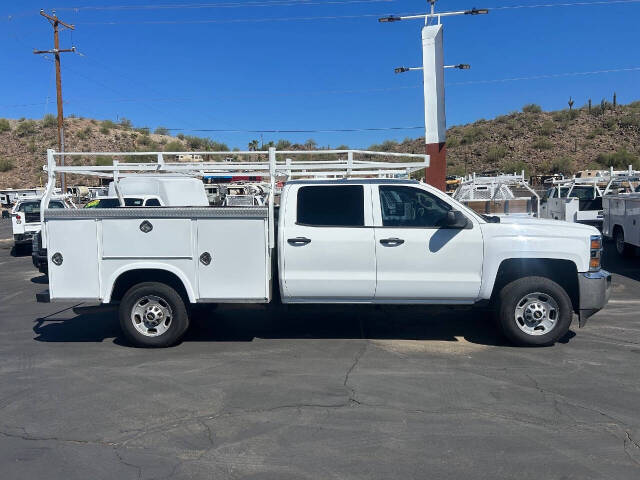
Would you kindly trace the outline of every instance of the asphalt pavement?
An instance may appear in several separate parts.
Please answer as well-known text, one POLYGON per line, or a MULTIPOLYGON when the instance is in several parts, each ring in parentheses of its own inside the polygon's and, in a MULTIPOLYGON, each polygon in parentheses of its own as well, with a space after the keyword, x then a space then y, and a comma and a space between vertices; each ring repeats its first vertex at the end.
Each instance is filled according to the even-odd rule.
POLYGON ((114 312, 74 314, 74 304, 36 304, 34 294, 46 288, 47 279, 33 268, 29 255, 13 256, 10 221, 0 221, 0 478, 5 479, 237 479, 427 479, 639 479, 640 469, 640 257, 622 262, 608 244, 603 265, 615 274, 611 303, 579 330, 576 321, 562 342, 547 348, 516 348, 505 343, 480 311, 394 307, 331 307, 267 308, 263 306, 222 306, 213 312, 199 314, 185 340, 176 347, 158 350, 133 348, 123 339, 114 312))

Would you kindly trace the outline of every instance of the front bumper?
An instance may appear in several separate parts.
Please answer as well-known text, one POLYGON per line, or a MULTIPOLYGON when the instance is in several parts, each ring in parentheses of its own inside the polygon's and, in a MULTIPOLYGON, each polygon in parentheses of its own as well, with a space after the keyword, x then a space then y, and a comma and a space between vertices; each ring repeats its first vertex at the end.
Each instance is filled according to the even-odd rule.
POLYGON ((26 232, 22 234, 14 234, 14 243, 17 245, 23 245, 27 244, 31 245, 34 234, 34 232, 26 232))
POLYGON ((578 273, 579 301, 579 307, 578 311, 579 319, 579 326, 583 328, 588 318, 603 308, 607 303, 610 297, 611 289, 611 274, 603 269, 595 272, 578 273))

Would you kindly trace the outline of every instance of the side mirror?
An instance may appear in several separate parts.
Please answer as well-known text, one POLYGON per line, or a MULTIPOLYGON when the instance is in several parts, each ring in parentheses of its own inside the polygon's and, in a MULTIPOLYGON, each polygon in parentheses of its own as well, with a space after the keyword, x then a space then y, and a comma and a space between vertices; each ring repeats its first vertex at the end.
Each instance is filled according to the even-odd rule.
POLYGON ((469 221, 465 215, 461 212, 457 210, 451 210, 447 212, 447 216, 445 221, 445 225, 447 228, 462 229, 468 228, 470 225, 469 221))

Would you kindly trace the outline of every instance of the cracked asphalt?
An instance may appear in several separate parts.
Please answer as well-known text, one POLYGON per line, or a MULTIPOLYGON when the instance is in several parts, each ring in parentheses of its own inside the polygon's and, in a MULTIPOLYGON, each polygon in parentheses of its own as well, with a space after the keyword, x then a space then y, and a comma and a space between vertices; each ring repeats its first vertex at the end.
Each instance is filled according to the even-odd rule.
POLYGON ((1 479, 180 479, 185 478, 318 479, 427 478, 450 479, 639 479, 640 470, 640 257, 622 263, 608 247, 603 264, 614 273, 613 300, 581 330, 575 325, 562 342, 551 348, 530 349, 507 346, 481 313, 470 310, 407 308, 332 307, 266 308, 262 306, 228 306, 199 314, 185 340, 174 348, 159 350, 133 349, 122 338, 114 312, 74 312, 72 304, 36 304, 34 293, 47 287, 45 278, 32 268, 30 256, 11 256, 10 223, 0 222, 0 473, 1 479))

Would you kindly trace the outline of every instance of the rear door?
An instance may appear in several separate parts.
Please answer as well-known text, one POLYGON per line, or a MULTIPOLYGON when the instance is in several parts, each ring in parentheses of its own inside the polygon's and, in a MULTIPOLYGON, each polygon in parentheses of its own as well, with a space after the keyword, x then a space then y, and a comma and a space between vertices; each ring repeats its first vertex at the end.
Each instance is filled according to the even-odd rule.
POLYGON ((400 185, 380 185, 374 187, 373 196, 377 267, 377 285, 375 297, 377 301, 440 301, 449 303, 453 301, 468 302, 477 298, 481 283, 483 259, 483 240, 479 223, 468 214, 469 228, 450 228, 445 225, 447 214, 454 206, 434 193, 418 186, 400 185))
POLYGON ((375 242, 372 222, 371 191, 370 185, 349 184, 341 182, 323 185, 291 185, 283 202, 286 209, 280 216, 280 229, 279 248, 283 298, 293 301, 335 302, 346 301, 370 301, 374 298, 376 279, 375 242))

